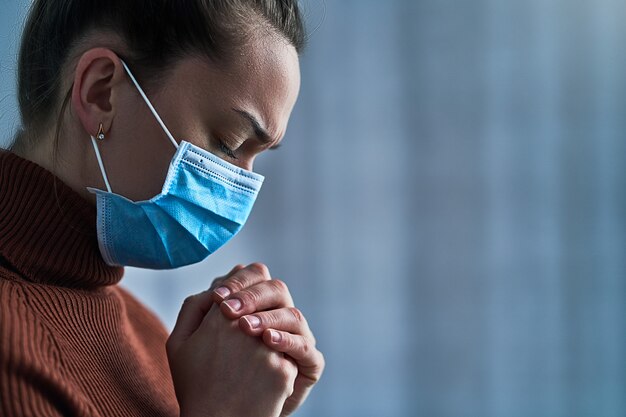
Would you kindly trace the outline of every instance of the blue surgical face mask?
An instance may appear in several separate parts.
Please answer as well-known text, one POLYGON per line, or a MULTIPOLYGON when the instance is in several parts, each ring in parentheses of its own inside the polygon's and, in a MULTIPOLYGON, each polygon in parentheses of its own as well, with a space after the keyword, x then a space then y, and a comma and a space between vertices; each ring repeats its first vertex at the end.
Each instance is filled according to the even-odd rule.
POLYGON ((87 189, 97 196, 97 232, 100 251, 105 261, 112 266, 131 266, 154 269, 170 269, 199 262, 222 246, 240 230, 248 218, 264 179, 261 175, 248 171, 229 163, 207 151, 185 141, 178 144, 161 119, 125 63, 121 62, 146 103, 176 149, 170 165, 161 193, 147 201, 135 202, 112 192, 95 138, 91 138, 107 190, 87 189))

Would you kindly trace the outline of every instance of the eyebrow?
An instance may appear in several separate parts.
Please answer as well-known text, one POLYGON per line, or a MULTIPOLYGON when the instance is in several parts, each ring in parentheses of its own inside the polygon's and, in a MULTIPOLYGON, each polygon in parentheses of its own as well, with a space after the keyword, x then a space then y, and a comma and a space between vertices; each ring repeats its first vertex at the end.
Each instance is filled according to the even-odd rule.
MULTIPOLYGON (((244 110, 233 108, 232 110, 244 118, 249 121, 256 135, 262 142, 266 144, 270 144, 274 141, 266 130, 255 116, 244 110)), ((274 150, 279 148, 281 144, 278 144, 268 148, 274 150)))

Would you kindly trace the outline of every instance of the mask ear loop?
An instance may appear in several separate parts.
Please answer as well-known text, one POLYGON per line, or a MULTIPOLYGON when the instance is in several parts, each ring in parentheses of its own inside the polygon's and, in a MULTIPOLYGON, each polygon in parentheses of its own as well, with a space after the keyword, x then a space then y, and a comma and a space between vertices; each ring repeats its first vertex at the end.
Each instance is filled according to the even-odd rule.
POLYGON ((158 114, 150 101, 137 81, 124 61, 120 58, 121 61, 125 69, 133 82, 137 88, 142 97, 157 120, 161 126, 176 149, 178 149, 179 145, 170 132, 158 114))
POLYGON ((97 143, 94 137, 90 135, 94 149, 100 169, 106 186, 108 192, 111 193, 112 191, 106 174, 101 156, 98 147, 97 143))
MULTIPOLYGON (((168 128, 167 128, 143 90, 140 86, 125 62, 120 57, 120 60, 131 79, 142 97, 157 120, 176 149, 178 149, 179 145, 173 137, 168 128)), ((90 135, 99 166, 108 192, 112 192, 104 167, 97 143, 94 137, 90 135)))

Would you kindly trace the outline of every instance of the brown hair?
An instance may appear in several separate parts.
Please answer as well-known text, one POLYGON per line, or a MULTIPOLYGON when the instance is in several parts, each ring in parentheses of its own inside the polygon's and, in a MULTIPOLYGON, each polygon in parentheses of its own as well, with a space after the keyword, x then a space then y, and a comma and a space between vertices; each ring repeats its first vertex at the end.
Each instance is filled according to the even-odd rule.
POLYGON ((271 30, 282 36, 301 53, 306 39, 304 24, 297 0, 44 0, 33 0, 24 28, 19 55, 18 78, 18 99, 22 124, 12 148, 22 149, 31 145, 31 137, 24 132, 35 132, 35 136, 57 116, 55 143, 58 139, 62 118, 71 94, 71 88, 61 97, 62 70, 71 50, 92 30, 110 32, 118 35, 125 44, 125 51, 114 51, 129 64, 148 91, 152 82, 159 79, 176 61, 185 56, 202 54, 216 63, 226 62, 235 56, 238 47, 261 30, 271 30), (56 116, 55 113, 60 100, 62 109, 56 116))

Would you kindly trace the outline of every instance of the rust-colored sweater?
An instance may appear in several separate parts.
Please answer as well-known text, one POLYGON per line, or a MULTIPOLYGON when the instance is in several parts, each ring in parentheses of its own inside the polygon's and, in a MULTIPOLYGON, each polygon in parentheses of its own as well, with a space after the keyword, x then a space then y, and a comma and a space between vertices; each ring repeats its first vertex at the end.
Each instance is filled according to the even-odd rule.
POLYGON ((61 416, 125 417, 140 416, 177 416, 179 412, 165 353, 166 330, 158 318, 127 291, 117 285, 123 276, 123 268, 108 266, 103 260, 98 249, 94 206, 43 168, 12 153, 0 150, 0 416, 56 417, 61 416))

